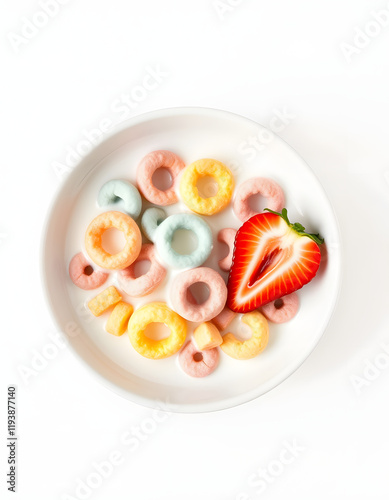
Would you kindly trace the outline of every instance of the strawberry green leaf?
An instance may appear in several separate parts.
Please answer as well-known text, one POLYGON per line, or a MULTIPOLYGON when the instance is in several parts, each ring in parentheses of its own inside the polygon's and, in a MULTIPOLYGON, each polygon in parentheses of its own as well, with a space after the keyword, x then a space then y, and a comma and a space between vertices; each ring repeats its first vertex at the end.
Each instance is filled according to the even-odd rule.
POLYGON ((324 243, 324 238, 321 237, 319 233, 314 234, 305 232, 305 227, 301 224, 297 222, 293 224, 289 221, 286 208, 282 209, 281 213, 276 212, 266 208, 264 210, 279 216, 286 222, 289 227, 294 230, 297 234, 301 236, 305 236, 311 239, 319 245, 324 243))

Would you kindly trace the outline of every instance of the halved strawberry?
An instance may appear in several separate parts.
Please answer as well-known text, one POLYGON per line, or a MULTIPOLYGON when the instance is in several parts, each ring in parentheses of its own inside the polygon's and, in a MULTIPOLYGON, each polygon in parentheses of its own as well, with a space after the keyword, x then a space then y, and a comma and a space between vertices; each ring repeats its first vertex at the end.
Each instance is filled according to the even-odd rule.
POLYGON ((249 312, 299 289, 313 279, 319 268, 321 256, 319 246, 324 241, 319 234, 307 234, 304 227, 298 223, 293 224, 289 222, 286 209, 282 209, 282 214, 266 209, 267 213, 256 214, 241 226, 236 235, 233 261, 228 280, 228 293, 227 304, 230 309, 236 312, 243 313, 249 312))

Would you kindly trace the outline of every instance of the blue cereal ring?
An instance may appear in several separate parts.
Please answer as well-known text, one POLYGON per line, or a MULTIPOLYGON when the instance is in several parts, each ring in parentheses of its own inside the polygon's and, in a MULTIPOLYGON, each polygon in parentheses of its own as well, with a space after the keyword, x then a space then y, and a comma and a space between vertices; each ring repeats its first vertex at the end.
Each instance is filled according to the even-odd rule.
POLYGON ((144 233, 150 241, 154 242, 154 235, 157 228, 166 218, 166 213, 163 209, 157 208, 149 208, 143 213, 141 220, 141 227, 144 233))
POLYGON ((196 215, 192 214, 174 214, 165 219, 155 230, 154 241, 160 258, 167 264, 175 268, 193 268, 202 265, 210 254, 213 246, 212 233, 210 227, 203 219, 196 215), (174 234, 179 229, 189 230, 195 234, 198 242, 197 247, 191 254, 183 255, 176 252, 172 247, 172 242, 174 234))
POLYGON ((107 182, 102 186, 98 194, 98 203, 100 207, 105 207, 108 205, 122 202, 125 212, 133 218, 136 219, 140 214, 142 206, 142 202, 140 194, 136 187, 127 181, 115 179, 107 182))

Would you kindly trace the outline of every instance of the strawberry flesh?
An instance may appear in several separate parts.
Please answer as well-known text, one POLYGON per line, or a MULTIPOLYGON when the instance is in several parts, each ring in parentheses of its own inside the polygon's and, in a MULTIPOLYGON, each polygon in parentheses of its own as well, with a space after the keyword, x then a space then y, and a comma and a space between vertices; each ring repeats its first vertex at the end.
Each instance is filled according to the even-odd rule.
POLYGON ((252 217, 241 226, 236 235, 233 261, 228 280, 228 291, 227 306, 232 310, 239 313, 244 313, 252 311, 268 303, 278 299, 299 289, 312 280, 315 276, 319 268, 321 256, 318 244, 323 242, 319 235, 305 234, 304 227, 299 224, 290 224, 285 208, 281 214, 270 212, 258 214, 252 217))

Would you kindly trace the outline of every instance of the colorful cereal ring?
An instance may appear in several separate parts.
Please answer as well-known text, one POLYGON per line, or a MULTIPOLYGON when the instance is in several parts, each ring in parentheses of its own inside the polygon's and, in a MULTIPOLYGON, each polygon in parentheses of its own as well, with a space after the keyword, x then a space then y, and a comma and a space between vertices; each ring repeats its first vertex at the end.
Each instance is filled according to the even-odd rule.
POLYGON ((223 342, 220 346, 223 351, 228 355, 239 360, 247 360, 255 357, 267 347, 269 336, 269 327, 266 319, 262 314, 257 311, 253 311, 242 316, 242 321, 250 327, 252 331, 252 336, 250 339, 243 341, 239 341, 231 332, 223 336, 223 342))
POLYGON ((88 254, 93 261, 99 266, 106 269, 123 269, 129 266, 138 256, 140 252, 142 239, 140 231, 137 225, 131 217, 123 213, 114 211, 99 214, 90 224, 87 229, 85 237, 85 247, 88 254), (119 253, 112 255, 102 248, 102 236, 105 231, 111 228, 115 228, 123 232, 125 239, 125 246, 119 253))
POLYGON ((292 293, 265 305, 261 307, 261 311, 266 318, 271 321, 275 323, 284 323, 290 320, 297 314, 299 307, 299 301, 297 293, 292 293))
POLYGON ((136 219, 140 214, 142 207, 142 201, 139 192, 135 186, 129 182, 123 180, 116 179, 106 182, 100 189, 98 196, 98 203, 100 207, 105 207, 108 205, 120 202, 124 205, 124 211, 133 218, 136 219))
POLYGON ((166 274, 166 269, 156 260, 154 245, 150 244, 146 244, 142 246, 139 257, 127 268, 118 272, 118 280, 121 287, 125 293, 133 297, 140 297, 151 293, 163 280, 166 274), (144 274, 135 279, 135 264, 142 261, 149 261, 151 265, 148 271, 144 274))
POLYGON ((146 199, 152 203, 162 206, 170 205, 176 203, 178 199, 175 191, 177 182, 178 175, 185 166, 183 160, 173 153, 169 151, 159 150, 150 153, 143 158, 137 168, 137 183, 141 192, 146 199), (157 188, 154 184, 152 178, 155 171, 160 168, 164 168, 168 170, 172 178, 172 183, 171 187, 164 191, 157 188))
POLYGON ((154 235, 157 228, 166 218, 166 212, 162 209, 153 207, 153 208, 146 209, 142 216, 141 221, 141 226, 144 233, 150 241, 154 241, 154 235))
POLYGON ((222 162, 212 159, 203 159, 194 162, 185 169, 181 177, 180 186, 180 194, 185 204, 193 211, 199 214, 206 215, 212 215, 221 211, 227 206, 231 199, 234 187, 234 179, 229 169, 222 162), (210 176, 214 178, 218 185, 218 190, 215 196, 204 198, 200 196, 197 184, 200 178, 206 176, 210 176))
POLYGON ((181 316, 190 321, 197 322, 205 322, 210 320, 219 314, 223 309, 225 305, 227 297, 227 289, 224 281, 218 272, 210 268, 205 267, 201 267, 182 272, 175 277, 171 288, 172 292, 170 297, 173 307, 181 316), (188 292, 191 285, 196 283, 203 283, 207 285, 209 289, 209 298, 202 304, 193 303, 193 300, 188 298, 188 292))
POLYGON ((217 327, 221 331, 227 328, 232 321, 236 315, 236 314, 238 314, 231 310, 227 307, 225 307, 219 314, 212 319, 212 321, 217 327))
POLYGON ((210 228, 204 220, 193 214, 175 214, 168 217, 158 226, 153 234, 153 238, 160 258, 168 265, 175 268, 191 268, 199 266, 204 263, 210 254, 212 249, 212 233, 210 228), (196 235, 198 244, 196 249, 192 253, 183 255, 176 252, 172 247, 172 242, 174 234, 178 229, 183 229, 191 231, 196 235))
POLYGON ((189 341, 179 353, 179 362, 181 367, 185 373, 192 377, 201 378, 210 375, 217 367, 219 359, 219 352, 217 348, 214 348, 202 351, 198 350, 192 341, 189 341))
POLYGON ((235 236, 237 231, 231 228, 226 228, 219 231, 217 238, 219 242, 224 243, 228 246, 229 250, 228 255, 222 259, 217 262, 221 270, 228 272, 232 265, 232 261, 234 249, 235 236))
POLYGON ((165 358, 174 354, 179 350, 185 341, 187 330, 187 326, 186 321, 168 307, 165 303, 159 302, 153 302, 145 305, 135 311, 130 318, 128 326, 128 333, 132 345, 138 353, 145 357, 153 359, 158 359, 165 358), (148 337, 144 333, 148 325, 154 323, 164 323, 171 331, 170 337, 160 340, 154 340, 148 337))
POLYGON ((70 277, 74 284, 80 288, 85 290, 89 290, 97 288, 104 284, 108 277, 108 274, 94 269, 82 253, 80 252, 74 256, 70 262, 69 267, 69 273, 70 277), (85 272, 87 268, 91 268, 93 272, 86 274, 85 272))
POLYGON ((249 207, 249 198, 257 194, 260 194, 267 199, 266 207, 274 211, 280 212, 285 205, 285 200, 283 191, 279 185, 274 181, 270 179, 259 177, 248 180, 239 185, 236 191, 235 198, 233 204, 233 208, 236 215, 243 223, 257 213, 249 207))

